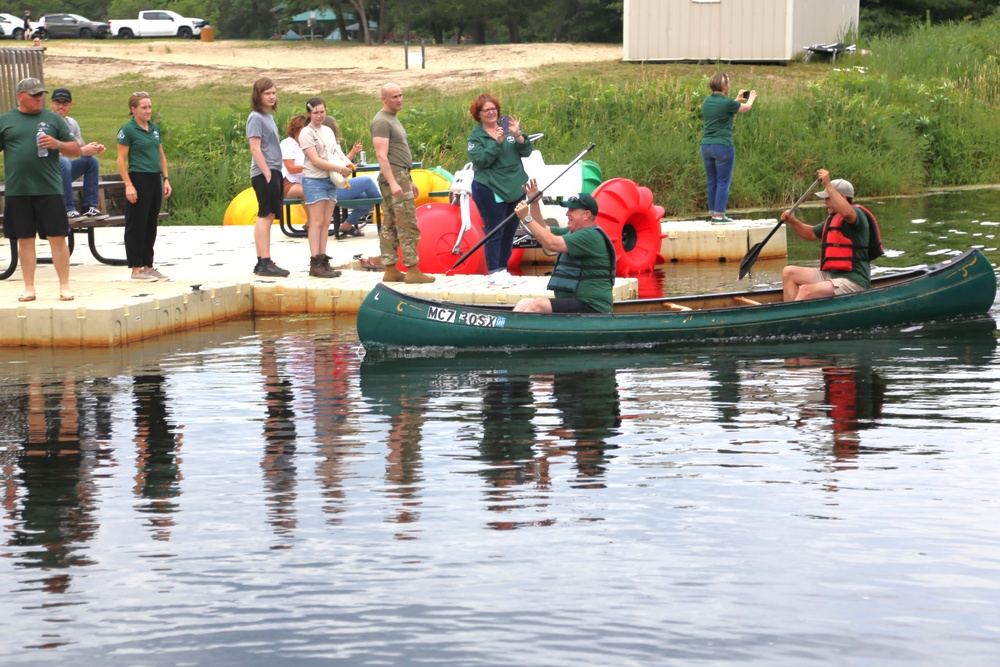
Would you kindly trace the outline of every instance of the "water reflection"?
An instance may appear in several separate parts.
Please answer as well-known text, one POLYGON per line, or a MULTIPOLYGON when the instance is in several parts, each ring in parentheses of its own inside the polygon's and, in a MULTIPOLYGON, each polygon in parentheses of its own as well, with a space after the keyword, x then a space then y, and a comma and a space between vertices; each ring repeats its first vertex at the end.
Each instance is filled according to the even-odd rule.
POLYGON ((800 426, 811 419, 822 418, 827 420, 831 433, 832 455, 839 462, 856 458, 861 448, 861 430, 875 427, 882 415, 887 383, 873 366, 870 355, 864 354, 856 356, 847 355, 838 357, 788 357, 785 365, 790 369, 800 371, 804 369, 817 371, 822 385, 822 403, 804 405, 796 423, 800 426))
POLYGON ((24 421, 19 430, 24 434, 23 447, 14 461, 6 461, 4 468, 5 491, 3 505, 8 522, 15 524, 6 544, 22 554, 21 566, 46 572, 40 579, 23 583, 36 584, 48 593, 65 593, 71 584, 70 569, 94 564, 85 547, 94 539, 100 526, 96 516, 98 495, 96 481, 97 471, 110 456, 103 438, 81 440, 89 415, 96 424, 107 424, 106 417, 97 418, 94 410, 102 402, 89 400, 91 393, 71 372, 62 376, 42 378, 33 374, 28 379, 25 393, 11 406, 24 421))
POLYGON ((268 505, 268 520, 276 537, 287 538, 294 537, 294 531, 297 524, 296 505, 297 470, 295 460, 297 435, 295 411, 293 407, 294 397, 291 380, 279 374, 278 347, 276 340, 270 335, 261 340, 260 352, 264 394, 265 417, 263 422, 264 454, 261 464, 264 476, 265 499, 268 505))
MULTIPOLYGON (((18 639, 0 648, 0 661, 45 662, 34 649, 67 646, 85 663, 111 664, 141 653, 151 666, 212 659, 219 664, 272 665, 276 651, 306 661, 362 662, 414 654, 436 663, 501 664, 510 656, 509 636, 484 633, 501 603, 504 627, 532 637, 539 664, 655 662, 679 649, 663 627, 682 627, 692 646, 713 644, 719 608, 736 633, 821 665, 831 646, 870 653, 911 640, 913 624, 929 630, 961 614, 968 602, 987 610, 995 490, 982 470, 997 468, 997 340, 993 321, 815 341, 777 341, 650 351, 462 355, 449 359, 359 360, 351 329, 319 319, 309 322, 237 324, 174 341, 114 351, 0 352, 0 455, 0 569, 9 635, 18 639), (586 637, 605 632, 610 642, 567 653, 566 627, 586 637), (817 599, 829 601, 795 638, 782 633, 817 599), (852 618, 876 619, 860 643, 852 618), (797 567, 773 570, 793 545, 797 567), (615 608, 621 622, 607 625, 608 606, 615 608), (912 489, 935 488, 933 502, 912 489), (757 635, 761 617, 778 619, 757 635), (903 617, 906 627, 882 620, 903 617)), ((928 664, 976 647, 994 623, 991 616, 941 650, 914 648, 905 658, 928 664)), ((720 659, 715 646, 686 652, 697 661, 720 659)), ((721 657, 738 662, 744 654, 734 649, 721 657)))
POLYGON ((170 400, 167 395, 167 380, 158 366, 153 366, 134 376, 133 381, 135 420, 136 470, 134 491, 136 496, 144 501, 137 505, 137 510, 146 517, 153 539, 168 543, 178 507, 174 499, 181 494, 180 448, 182 443, 182 429, 172 420, 168 406, 170 400))
POLYGON ((426 411, 436 382, 435 378, 427 374, 410 374, 407 368, 374 367, 362 365, 360 369, 360 389, 371 413, 388 419, 388 431, 385 437, 385 469, 386 493, 394 509, 386 521, 400 526, 394 536, 401 540, 413 539, 420 533, 416 523, 420 518, 419 508, 422 504, 422 429, 426 421, 426 411))

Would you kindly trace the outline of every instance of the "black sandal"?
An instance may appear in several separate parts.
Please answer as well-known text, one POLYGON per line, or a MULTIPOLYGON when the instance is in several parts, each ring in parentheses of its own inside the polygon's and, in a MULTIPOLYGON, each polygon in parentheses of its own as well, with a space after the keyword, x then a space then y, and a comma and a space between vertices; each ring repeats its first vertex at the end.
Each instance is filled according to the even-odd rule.
POLYGON ((358 237, 362 237, 366 234, 362 231, 353 226, 350 226, 349 230, 345 231, 341 228, 341 235, 345 236, 358 237))

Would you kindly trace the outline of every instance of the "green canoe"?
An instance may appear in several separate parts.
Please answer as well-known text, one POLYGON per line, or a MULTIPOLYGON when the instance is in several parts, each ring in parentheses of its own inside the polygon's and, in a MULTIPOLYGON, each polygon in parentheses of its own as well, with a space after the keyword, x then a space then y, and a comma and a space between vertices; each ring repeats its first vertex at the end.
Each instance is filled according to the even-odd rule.
POLYGON ((781 289, 616 302, 612 314, 554 314, 514 313, 509 306, 485 306, 436 301, 411 296, 380 283, 369 293, 359 310, 357 324, 359 339, 367 350, 406 348, 463 348, 490 349, 623 347, 823 334, 986 315, 994 303, 998 281, 989 260, 975 248, 939 264, 874 280, 871 289, 859 293, 797 302, 783 302, 781 289))

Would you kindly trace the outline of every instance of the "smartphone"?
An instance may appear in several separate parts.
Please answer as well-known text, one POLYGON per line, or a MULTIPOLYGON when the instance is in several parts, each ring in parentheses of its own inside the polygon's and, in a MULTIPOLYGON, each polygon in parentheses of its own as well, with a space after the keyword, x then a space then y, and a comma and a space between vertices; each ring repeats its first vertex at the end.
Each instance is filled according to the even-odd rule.
POLYGON ((750 91, 751 90, 742 90, 739 94, 738 99, 747 100, 749 99, 750 91))
POLYGON ((509 132, 510 119, 508 115, 502 115, 499 120, 499 124, 505 135, 509 132))

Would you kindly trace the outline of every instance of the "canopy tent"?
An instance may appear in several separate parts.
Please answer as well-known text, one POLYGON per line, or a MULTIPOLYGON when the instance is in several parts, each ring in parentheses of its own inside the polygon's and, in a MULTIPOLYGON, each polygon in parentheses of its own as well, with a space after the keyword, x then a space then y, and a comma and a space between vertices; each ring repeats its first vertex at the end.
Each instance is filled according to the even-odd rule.
MULTIPOLYGON (((359 21, 345 26, 349 37, 357 40, 361 29, 359 21)), ((340 29, 336 28, 324 39, 329 40, 337 41, 341 40, 340 29)), ((369 21, 369 29, 372 34, 377 30, 377 24, 373 21, 369 21)))
MULTIPOLYGON (((293 16, 288 20, 293 24, 308 24, 311 18, 314 18, 316 25, 327 23, 336 23, 337 17, 336 13, 332 10, 328 8, 307 11, 293 16)), ((354 21, 354 16, 345 12, 344 17, 344 21, 354 21)))

